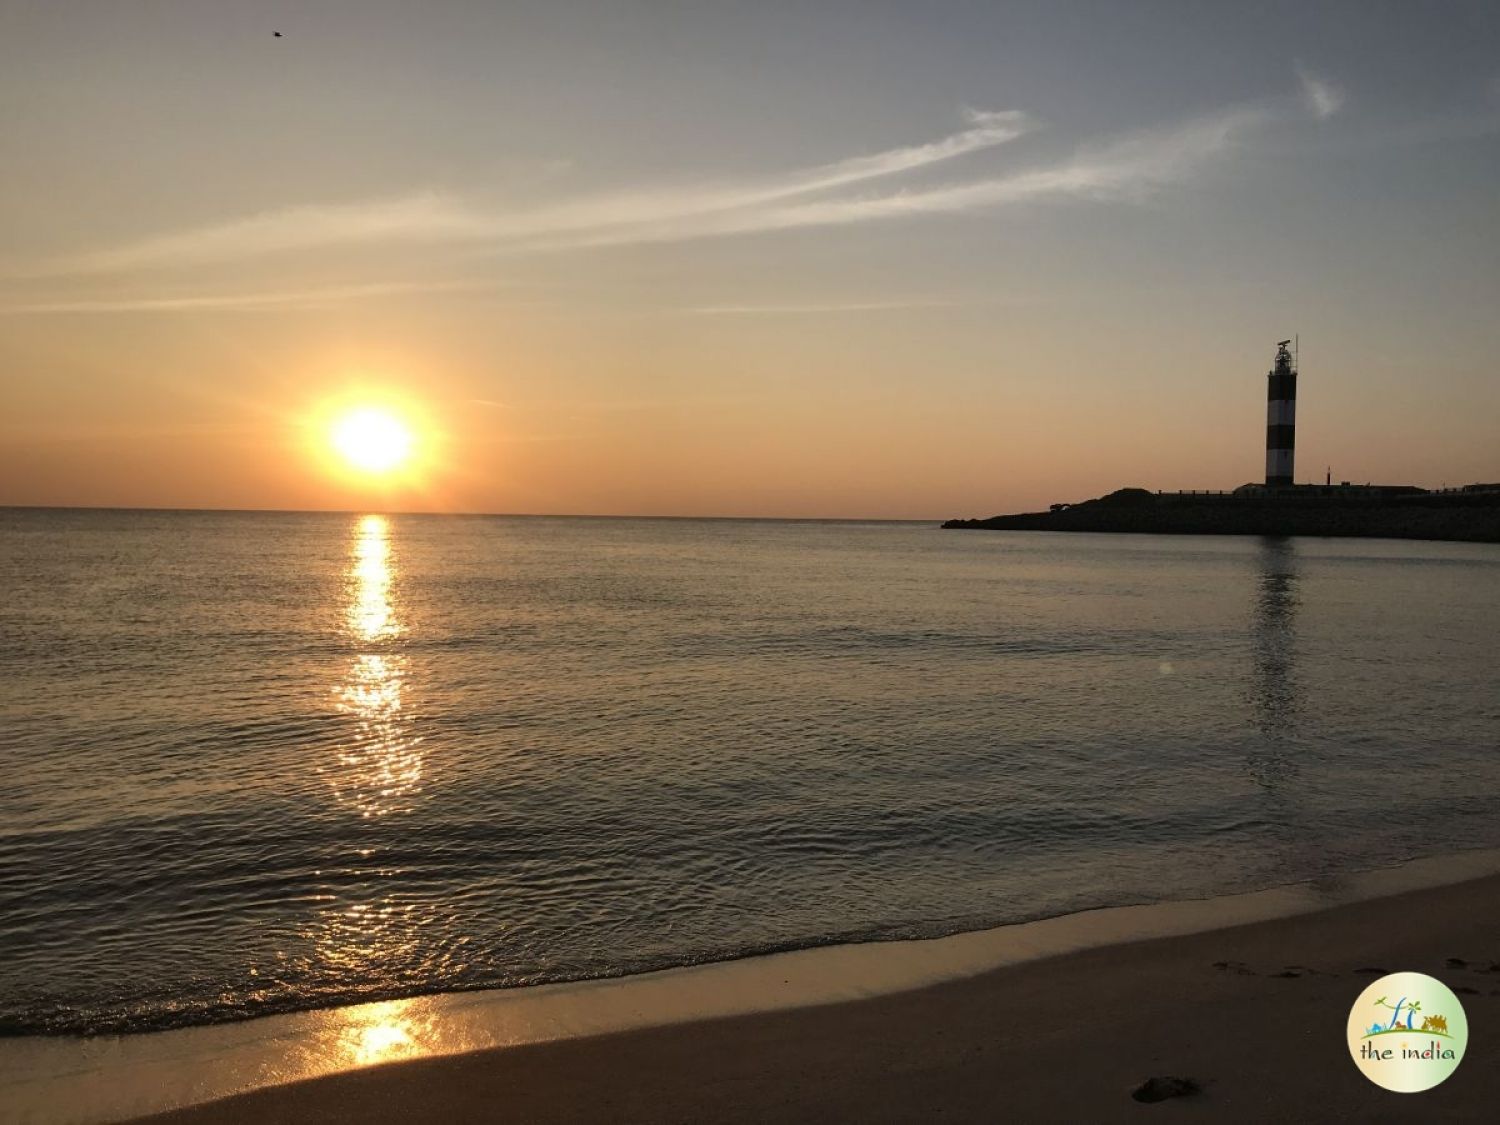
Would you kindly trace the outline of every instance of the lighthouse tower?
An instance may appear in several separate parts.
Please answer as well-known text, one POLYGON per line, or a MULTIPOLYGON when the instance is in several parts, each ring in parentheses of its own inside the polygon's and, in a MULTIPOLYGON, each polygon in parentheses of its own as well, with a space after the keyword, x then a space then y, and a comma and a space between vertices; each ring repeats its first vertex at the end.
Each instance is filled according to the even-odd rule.
POLYGON ((1293 484, 1296 391, 1297 375, 1292 354, 1288 349, 1289 339, 1278 343, 1274 367, 1268 374, 1268 402, 1266 452, 1266 487, 1289 486, 1293 484))

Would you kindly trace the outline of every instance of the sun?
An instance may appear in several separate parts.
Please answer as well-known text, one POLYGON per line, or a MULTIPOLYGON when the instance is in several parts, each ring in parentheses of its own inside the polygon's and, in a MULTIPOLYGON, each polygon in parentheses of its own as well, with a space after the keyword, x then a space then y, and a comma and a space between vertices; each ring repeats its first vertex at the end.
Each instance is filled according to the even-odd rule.
POLYGON ((338 416, 333 422, 329 435, 332 448, 352 468, 372 474, 382 474, 399 468, 408 461, 412 453, 413 437, 410 427, 393 413, 379 408, 365 407, 351 410, 338 416))

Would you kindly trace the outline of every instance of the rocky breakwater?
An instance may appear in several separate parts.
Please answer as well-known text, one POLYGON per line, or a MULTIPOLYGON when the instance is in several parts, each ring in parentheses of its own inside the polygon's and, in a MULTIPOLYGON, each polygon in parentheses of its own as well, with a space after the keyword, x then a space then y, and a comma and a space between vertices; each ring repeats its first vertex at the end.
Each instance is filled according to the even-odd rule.
POLYGON ((1082 503, 1053 505, 1050 511, 946 521, 943 528, 964 529, 1173 534, 1215 534, 1373 537, 1500 542, 1500 486, 1473 486, 1459 491, 1429 492, 1420 489, 1355 486, 1307 486, 1270 490, 1251 486, 1231 493, 1158 493, 1130 487, 1082 503))

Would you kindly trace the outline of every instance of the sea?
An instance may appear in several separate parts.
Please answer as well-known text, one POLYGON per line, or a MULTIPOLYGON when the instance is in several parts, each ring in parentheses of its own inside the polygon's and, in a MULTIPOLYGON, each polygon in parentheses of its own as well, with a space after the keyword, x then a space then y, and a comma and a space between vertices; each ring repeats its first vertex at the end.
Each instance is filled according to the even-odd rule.
POLYGON ((3 509, 0 525, 0 1035, 134 1033, 398 997, 600 978, 807 946, 941 935, 1113 905, 1206 897, 1296 882, 1330 881, 1416 857, 1500 845, 1500 546, 1438 542, 953 531, 912 523, 3 509))

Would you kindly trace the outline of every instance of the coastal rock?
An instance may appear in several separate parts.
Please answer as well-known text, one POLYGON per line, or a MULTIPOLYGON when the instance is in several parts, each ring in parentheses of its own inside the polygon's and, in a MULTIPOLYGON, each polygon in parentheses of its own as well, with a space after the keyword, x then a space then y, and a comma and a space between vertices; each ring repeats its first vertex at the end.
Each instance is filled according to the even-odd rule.
POLYGON ((1295 486, 1272 491, 1250 484, 1230 493, 1155 493, 1139 488, 1120 489, 1105 496, 1077 503, 1052 505, 1049 511, 996 516, 985 519, 946 521, 943 528, 968 529, 1235 535, 1367 537, 1500 542, 1500 490, 1486 485, 1433 493, 1409 486, 1295 486))
POLYGON ((1132 1092, 1132 1098, 1138 1102, 1153 1103, 1177 1097, 1193 1096, 1201 1092, 1201 1086, 1193 1079, 1170 1076, 1154 1076, 1149 1078, 1132 1092))

